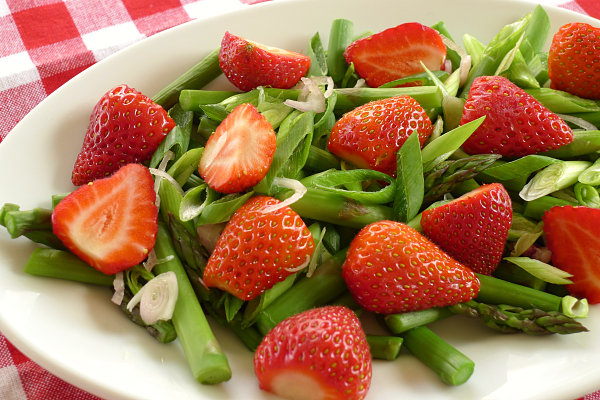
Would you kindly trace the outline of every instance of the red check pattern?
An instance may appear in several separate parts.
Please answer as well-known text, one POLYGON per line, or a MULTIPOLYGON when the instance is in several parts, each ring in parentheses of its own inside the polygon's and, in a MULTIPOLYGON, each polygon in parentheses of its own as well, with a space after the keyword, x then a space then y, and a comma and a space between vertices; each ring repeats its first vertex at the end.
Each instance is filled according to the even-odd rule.
MULTIPOLYGON (((29 111, 65 82, 80 72, 109 55, 133 43, 163 30, 201 16, 214 15, 270 0, 0 0, 0 142, 29 111)), ((17 400, 95 400, 100 399, 56 377, 26 357, 0 334, 0 399, 17 400)), ((600 0, 538 0, 542 4, 551 4, 600 18, 600 0)), ((586 396, 582 400, 600 400, 600 391, 586 396)))

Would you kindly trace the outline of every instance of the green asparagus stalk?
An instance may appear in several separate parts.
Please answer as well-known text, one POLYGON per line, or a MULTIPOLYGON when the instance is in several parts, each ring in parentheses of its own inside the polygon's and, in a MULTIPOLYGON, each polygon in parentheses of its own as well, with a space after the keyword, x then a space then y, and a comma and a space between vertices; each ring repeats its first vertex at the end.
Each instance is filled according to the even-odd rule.
POLYGON ((372 358, 377 359, 381 359, 391 361, 396 359, 400 352, 404 338, 396 336, 372 335, 366 335, 372 358))
MULTIPOLYGON (((370 223, 385 219, 393 219, 393 212, 391 208, 383 205, 371 204, 362 204, 335 193, 313 188, 307 188, 307 191, 302 198, 289 206, 302 217, 349 227, 360 228, 370 223)), ((292 194, 288 191, 276 196, 282 200, 292 194)))
POLYGON ((305 277, 296 282, 292 287, 279 296, 277 300, 260 312, 256 320, 256 326, 262 334, 266 334, 277 324, 290 316, 318 306, 327 304, 335 299, 347 290, 345 282, 341 275, 341 266, 346 254, 345 250, 338 253, 326 261, 317 268, 315 273, 309 278, 305 277))
POLYGON ((441 163, 436 166, 425 175, 425 194, 424 201, 428 203, 438 199, 455 188, 459 184, 476 176, 494 163, 501 156, 494 154, 481 154, 454 160, 448 160, 441 163))
POLYGON ((383 318, 386 325, 393 334, 401 334, 417 327, 424 326, 448 317, 454 314, 447 308, 445 307, 436 307, 423 310, 387 315, 383 318))
POLYGON ((155 102, 165 108, 168 108, 175 104, 179 98, 180 92, 184 89, 200 89, 219 76, 222 72, 219 66, 219 62, 218 57, 220 49, 217 48, 211 52, 198 63, 192 67, 152 97, 155 102))
POLYGON ((478 317, 482 319, 486 326, 504 333, 510 333, 521 332, 531 335, 566 334, 576 333, 588 331, 583 325, 574 319, 556 311, 544 311, 537 309, 525 309, 518 307, 503 305, 499 305, 495 306, 474 301, 471 301, 448 307, 454 313, 474 317, 478 317))
POLYGON ((104 274, 89 265, 70 252, 56 249, 42 248, 36 248, 32 253, 24 268, 24 272, 32 275, 62 279, 75 281, 90 284, 113 287, 114 276, 104 274))
POLYGON ((438 375, 442 382, 448 385, 456 386, 465 383, 470 377, 474 370, 474 362, 461 352, 448 343, 424 325, 405 332, 402 335, 404 340, 403 345, 416 357, 438 375))
POLYGON ((180 342, 194 378, 203 384, 217 384, 228 380, 232 377, 228 361, 210 327, 181 262, 177 256, 167 228, 160 222, 155 248, 157 258, 167 261, 155 265, 155 270, 157 274, 173 271, 177 278, 179 294, 172 319, 180 342))
POLYGON ((125 290, 124 296, 120 306, 121 309, 131 321, 140 326, 145 328, 149 334, 161 343, 169 343, 173 341, 178 337, 176 331, 171 321, 160 320, 153 324, 149 325, 144 322, 140 314, 140 307, 138 303, 130 312, 127 306, 132 297, 132 293, 128 290, 125 290))
POLYGON ((567 316, 576 317, 585 317, 588 311, 587 300, 574 301, 572 296, 559 297, 553 294, 544 292, 489 276, 480 274, 477 274, 481 284, 479 293, 475 299, 476 301, 493 305, 503 304, 526 309, 538 309, 545 311, 561 312, 567 316))
POLYGON ((51 219, 52 211, 44 208, 36 208, 29 210, 20 210, 18 205, 8 203, 3 205, 0 211, 0 225, 5 226, 12 239, 22 236, 24 236, 34 242, 42 244, 55 249, 66 249, 60 240, 53 233, 51 219))

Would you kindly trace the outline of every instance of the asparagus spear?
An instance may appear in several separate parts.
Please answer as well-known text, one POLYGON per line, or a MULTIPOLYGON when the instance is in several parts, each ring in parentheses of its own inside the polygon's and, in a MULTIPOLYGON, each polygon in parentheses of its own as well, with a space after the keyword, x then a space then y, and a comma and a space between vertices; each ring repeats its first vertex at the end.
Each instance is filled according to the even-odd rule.
POLYGON ((12 239, 20 236, 24 236, 34 242, 42 244, 55 249, 66 249, 62 243, 53 233, 51 219, 52 211, 44 208, 36 208, 29 210, 21 210, 18 205, 7 203, 0 208, 0 225, 5 226, 12 239))
POLYGON ((454 160, 448 160, 440 163, 425 175, 425 193, 424 202, 429 203, 441 197, 446 193, 450 192, 459 184, 476 176, 481 172, 492 165, 501 156, 494 154, 481 154, 454 160))
POLYGON ((475 301, 470 301, 448 307, 451 312, 472 317, 480 317, 488 327, 506 333, 523 332, 530 335, 567 334, 589 331, 583 325, 574 319, 556 311, 543 311, 535 308, 527 309, 506 305, 499 305, 495 306, 475 301))
POLYGON ((154 266, 158 274, 173 270, 177 277, 179 293, 172 320, 194 378, 203 384, 217 384, 228 380, 232 377, 228 361, 210 327, 181 262, 177 256, 167 228, 160 222, 155 248, 158 259, 169 260, 154 266))
POLYGON ((462 384, 467 381, 474 371, 474 362, 465 355, 444 340, 428 328, 424 326, 420 326, 403 333, 404 345, 411 353, 436 373, 445 384, 454 386, 462 384))

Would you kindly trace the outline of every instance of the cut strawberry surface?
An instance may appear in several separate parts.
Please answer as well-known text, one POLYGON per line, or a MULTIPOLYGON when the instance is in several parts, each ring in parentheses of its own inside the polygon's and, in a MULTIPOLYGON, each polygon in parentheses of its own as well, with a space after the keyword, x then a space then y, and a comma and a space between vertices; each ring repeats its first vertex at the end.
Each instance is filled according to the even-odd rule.
POLYGON ((598 64, 600 57, 600 29, 586 23, 569 23, 560 28, 553 38, 548 57, 548 72, 552 88, 562 90, 584 98, 600 99, 600 71, 598 64))
POLYGON ((155 204, 156 196, 153 179, 148 169, 140 164, 128 164, 120 169, 113 175, 107 178, 97 180, 79 188, 62 200, 55 208, 52 214, 53 232, 65 245, 68 249, 93 267, 106 274, 113 274, 126 269, 143 261, 154 246, 158 227, 158 211, 155 204))
POLYGON ((327 146, 328 150, 339 157, 361 168, 367 168, 377 170, 388 174, 392 176, 396 176, 396 154, 398 150, 413 132, 417 131, 421 145, 426 141, 433 131, 431 122, 425 111, 415 99, 409 96, 397 96, 367 103, 347 113, 338 120, 331 131, 327 146))
POLYGON ((149 160, 158 146, 175 125, 173 120, 162 107, 143 94, 125 85, 120 85, 106 93, 94 107, 80 153, 78 155, 72 173, 72 183, 77 186, 108 176, 116 171, 127 163, 139 163, 149 160))
POLYGON ((358 40, 350 44, 344 52, 344 56, 348 64, 353 63, 356 73, 372 87, 377 87, 394 80, 424 71, 421 62, 430 70, 441 70, 446 56, 446 48, 439 33, 433 29, 419 23, 413 22, 402 24, 397 26, 358 40))
POLYGON ((484 154, 493 153, 511 157, 519 157, 555 149, 569 143, 573 140, 573 134, 571 128, 560 118, 545 107, 529 94, 504 77, 498 76, 483 76, 475 79, 470 89, 468 98, 464 106, 463 113, 460 124, 462 125, 484 116, 486 117, 484 121, 462 146, 463 150, 470 154, 484 154))
POLYGON ((499 182, 482 186, 444 205, 425 210, 422 215, 421 224, 424 234, 456 260, 478 273, 489 275, 495 270, 501 260, 511 224, 512 218, 512 204, 509 194, 499 182))
POLYGON ((600 226, 600 209, 580 206, 562 206, 552 208, 544 214, 543 219, 546 244, 552 253, 551 259, 553 265, 566 271, 573 275, 570 279, 574 282, 566 287, 572 295, 581 298, 587 298, 589 303, 593 304, 600 303, 600 238, 597 233, 600 226))
POLYGON ((312 235, 299 215, 286 205, 272 212, 268 208, 281 202, 277 199, 266 196, 258 196, 250 199, 236 211, 221 234, 204 270, 203 281, 209 287, 217 287, 243 300, 251 300, 302 267, 307 266, 315 246, 312 235))
POLYGON ((433 307, 442 307, 468 301, 475 297, 479 291, 480 283, 473 271, 453 259, 432 242, 412 228, 399 222, 382 220, 366 226, 355 236, 350 245, 345 262, 342 266, 342 274, 355 300, 366 310, 383 314, 388 314, 426 309, 433 307))
POLYGON ((247 103, 238 106, 225 118, 208 140, 199 163, 199 173, 211 188, 222 193, 233 193, 245 190, 257 184, 267 173, 272 161, 276 148, 276 135, 270 123, 256 109, 253 105, 247 103))
POLYGON ((285 399, 304 400, 322 399, 357 400, 364 398, 370 386, 372 371, 371 356, 364 332, 355 314, 348 308, 340 306, 327 306, 306 311, 288 318, 280 323, 267 334, 255 352, 254 361, 255 371, 261 389, 272 392, 285 399))
POLYGON ((226 32, 222 40, 219 55, 219 62, 224 74, 235 86, 244 91, 248 91, 260 86, 268 86, 286 89, 293 87, 308 71, 311 61, 310 57, 299 53, 279 48, 263 45, 226 32))

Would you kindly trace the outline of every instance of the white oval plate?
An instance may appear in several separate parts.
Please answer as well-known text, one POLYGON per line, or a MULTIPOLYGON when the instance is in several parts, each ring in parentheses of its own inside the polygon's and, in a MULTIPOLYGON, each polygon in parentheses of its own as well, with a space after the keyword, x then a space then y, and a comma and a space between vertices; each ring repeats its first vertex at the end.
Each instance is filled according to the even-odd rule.
MULTIPOLYGON (((15 202, 25 209, 37 206, 49 207, 51 194, 71 191, 70 172, 88 122, 90 111, 104 92, 117 84, 126 83, 151 96, 218 45, 225 30, 265 44, 303 51, 313 33, 320 31, 325 44, 332 18, 347 18, 355 22, 356 32, 377 31, 408 21, 417 21, 430 25, 443 19, 455 39, 468 32, 486 43, 504 24, 514 21, 533 9, 534 4, 514 1, 438 0, 416 3, 412 0, 307 0, 263 4, 226 15, 192 22, 164 32, 130 47, 84 71, 51 95, 22 120, 0 146, 0 203, 15 202)), ((216 386, 204 386, 195 382, 191 376, 179 344, 161 345, 132 323, 111 303, 109 290, 63 281, 26 276, 21 270, 34 246, 26 240, 10 240, 4 229, 0 229, 0 331, 33 360, 65 380, 102 397, 112 399, 255 399, 274 398, 259 390, 252 370, 252 355, 228 332, 217 327, 215 331, 230 360, 234 376, 229 382, 216 386)), ((408 399, 572 399, 600 388, 600 310, 596 305, 585 322, 592 332, 568 336, 534 337, 495 334, 477 322, 456 317, 433 326, 436 331, 475 361, 476 369, 470 380, 460 387, 446 387, 424 366, 406 353, 394 362, 376 361, 369 399, 403 398, 408 399)), ((576 20, 598 23, 594 20, 560 9, 547 7, 555 31, 562 24, 576 20)), ((214 84, 222 87, 227 83, 221 80, 214 84)))

